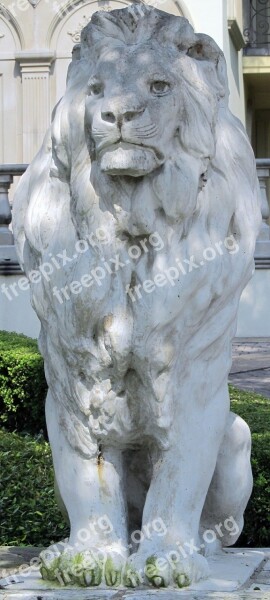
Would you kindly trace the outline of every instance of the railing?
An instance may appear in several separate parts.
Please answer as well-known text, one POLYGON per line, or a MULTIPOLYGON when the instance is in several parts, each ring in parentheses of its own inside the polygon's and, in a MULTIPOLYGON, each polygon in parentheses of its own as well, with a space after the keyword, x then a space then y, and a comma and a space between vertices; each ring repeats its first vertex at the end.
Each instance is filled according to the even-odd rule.
POLYGON ((270 55, 270 0, 244 0, 244 35, 246 42, 246 47, 243 53, 250 55, 270 55))
POLYGON ((270 214, 269 205, 269 196, 268 198, 270 175, 270 159, 256 159, 257 173, 260 185, 261 193, 262 224, 256 245, 255 258, 256 267, 262 269, 270 269, 270 233, 269 218, 270 214))
MULTIPOLYGON (((21 176, 25 171, 28 165, 24 164, 7 164, 5 165, 0 165, 0 275, 9 275, 21 273, 14 245, 14 238, 10 226, 12 219, 12 213, 9 198, 9 191, 15 176, 21 176)), ((256 245, 255 262, 258 269, 270 269, 270 228, 269 221, 270 213, 269 209, 268 186, 270 182, 270 159, 256 159, 257 171, 261 192, 262 224, 256 245)))
POLYGON ((9 191, 15 176, 21 176, 25 171, 28 165, 22 164, 7 164, 3 165, 0 165, 0 274, 9 275, 21 273, 21 271, 14 245, 14 240, 12 231, 10 230, 10 226, 12 219, 11 206, 9 200, 9 191))

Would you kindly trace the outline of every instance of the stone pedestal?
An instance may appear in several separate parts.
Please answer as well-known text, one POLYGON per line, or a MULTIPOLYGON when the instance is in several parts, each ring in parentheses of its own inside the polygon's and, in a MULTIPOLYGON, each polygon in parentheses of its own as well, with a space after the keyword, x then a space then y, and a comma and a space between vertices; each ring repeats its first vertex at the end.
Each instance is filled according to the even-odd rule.
POLYGON ((97 588, 93 589, 77 588, 73 586, 62 588, 51 583, 43 581, 37 573, 32 573, 26 570, 27 576, 23 576, 23 567, 21 567, 22 575, 17 575, 18 581, 21 576, 22 582, 8 585, 1 596, 0 592, 0 600, 58 600, 148 600, 152 599, 167 600, 185 599, 192 600, 214 599, 219 600, 241 600, 255 598, 262 600, 267 597, 265 590, 270 592, 270 575, 268 555, 267 551, 261 550, 229 549, 209 559, 211 574, 209 579, 180 590, 169 589, 165 590, 156 590, 152 588, 139 588, 135 590, 122 588, 108 589, 97 588), (263 586, 264 595, 259 594, 263 586))

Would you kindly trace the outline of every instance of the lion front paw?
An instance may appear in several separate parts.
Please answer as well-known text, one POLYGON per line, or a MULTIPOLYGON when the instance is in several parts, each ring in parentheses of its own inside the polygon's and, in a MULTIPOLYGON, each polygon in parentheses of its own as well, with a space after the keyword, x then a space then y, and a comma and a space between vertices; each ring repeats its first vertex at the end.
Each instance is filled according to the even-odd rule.
POLYGON ((181 559, 178 564, 177 561, 173 570, 173 579, 176 586, 180 588, 186 587, 201 580, 206 579, 210 576, 210 569, 207 561, 205 557, 200 554, 194 553, 193 555, 185 559, 181 559))
POLYGON ((40 554, 41 564, 41 574, 44 580, 57 581, 61 586, 74 585, 78 585, 84 587, 96 587, 103 584, 109 587, 116 587, 121 585, 123 580, 123 574, 126 563, 126 557, 118 552, 111 549, 99 548, 84 549, 79 551, 71 548, 67 546, 62 553, 54 556, 46 551, 40 554))
POLYGON ((55 581, 56 579, 55 574, 58 570, 59 560, 61 555, 68 547, 68 540, 66 539, 56 544, 52 545, 40 553, 39 557, 40 559, 40 570, 43 580, 55 581))
POLYGON ((144 555, 139 552, 130 556, 125 570, 124 579, 124 584, 128 587, 136 587, 140 585, 149 583, 156 588, 162 588, 173 587, 182 588, 190 586, 190 585, 208 577, 210 573, 209 567, 207 561, 202 555, 195 553, 191 556, 184 559, 176 552, 167 548, 164 552, 156 552, 149 556, 144 555))

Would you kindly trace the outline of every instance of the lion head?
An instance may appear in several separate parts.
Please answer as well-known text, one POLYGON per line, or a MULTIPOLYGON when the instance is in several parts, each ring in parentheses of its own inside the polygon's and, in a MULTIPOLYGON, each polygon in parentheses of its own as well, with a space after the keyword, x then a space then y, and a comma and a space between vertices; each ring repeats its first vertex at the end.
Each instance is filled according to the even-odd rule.
MULTIPOLYGON (((72 62, 69 70, 66 93, 53 112, 52 124, 41 149, 21 181, 14 203, 14 228, 19 256, 27 274, 65 251, 72 260, 53 270, 49 281, 45 278, 31 284, 33 305, 42 323, 41 349, 44 355, 48 381, 55 396, 73 415, 74 429, 70 439, 87 453, 89 432, 86 425, 93 406, 110 405, 110 423, 96 425, 100 437, 109 430, 119 433, 134 428, 134 413, 145 394, 154 407, 157 397, 166 387, 171 367, 180 375, 184 370, 175 366, 185 355, 192 361, 196 355, 211 351, 216 357, 219 348, 227 348, 227 365, 230 361, 229 342, 235 330, 237 308, 241 292, 252 273, 255 241, 261 218, 259 192, 254 156, 242 124, 229 112, 226 67, 224 55, 211 38, 194 32, 187 20, 144 6, 131 8, 96 13, 82 33, 80 57, 72 62), (125 292, 128 287, 154 277, 158 270, 174 263, 174 258, 186 262, 192 256, 201 266, 203 249, 223 240, 232 235, 240 248, 236 258, 227 250, 217 254, 215 261, 175 283, 171 293, 161 286, 158 294, 144 297, 142 309, 139 301, 133 305, 125 292), (70 297, 63 308, 53 293, 54 286, 63 289, 80 276, 103 264, 117 254, 126 268, 112 273, 108 268, 102 285, 84 289, 70 297), (131 264, 128 248, 142 238, 147 240, 155 231, 164 242, 161 253, 149 252, 131 264), (73 253, 76 240, 87 240, 90 234, 96 242, 83 254, 73 253), (107 232, 109 243, 102 245, 95 234, 101 228, 107 232), (65 376, 58 378, 59 360, 65 376), (80 409, 75 416, 74 401, 80 409), (84 414, 83 427, 78 414, 84 414), (203 328, 207 335, 199 337, 203 328)), ((162 412, 160 429, 169 425, 162 412)), ((216 370, 216 386, 220 385, 221 371, 216 370)))
MULTIPOLYGON (((128 11, 123 11, 121 15, 112 11, 108 16, 100 13, 93 17, 91 25, 84 29, 82 55, 89 44, 96 49, 96 61, 87 85, 85 121, 88 134, 92 160, 96 160, 102 173, 114 176, 125 176, 140 177, 151 173, 179 154, 192 113, 195 119, 193 126, 198 127, 193 142, 193 153, 204 162, 214 156, 214 131, 218 103, 225 95, 226 81, 220 64, 225 62, 216 45, 205 36, 195 36, 192 29, 185 19, 175 21, 174 17, 158 11, 149 14, 146 7, 144 20, 134 26, 128 11), (118 28, 118 39, 114 38, 118 28)), ((190 151, 190 135, 188 145, 190 151)))
MULTIPOLYGON (((53 183, 60 182, 69 184, 72 220, 80 237, 93 228, 93 218, 97 226, 101 223, 114 231, 122 229, 132 235, 149 234, 156 225, 157 210, 164 211, 165 216, 182 222, 196 214, 202 198, 208 196, 207 180, 217 183, 217 173, 223 173, 231 188, 243 175, 253 188, 257 186, 254 158, 244 131, 239 121, 233 117, 228 108, 228 91, 226 65, 223 53, 211 38, 202 34, 195 34, 187 20, 146 6, 132 6, 121 10, 94 13, 90 23, 82 32, 80 57, 70 65, 66 93, 54 111, 51 130, 37 161, 47 167, 47 173, 53 183), (96 197, 102 210, 108 209, 110 215, 97 211, 96 197), (149 197, 145 209, 145 194, 149 197)), ((229 224, 234 215, 233 204, 230 200, 226 220, 229 224)), ((40 223, 44 218, 45 205, 34 217, 40 223)), ((33 227, 30 227, 29 239, 33 237, 33 227)), ((48 226, 47 234, 55 230, 48 226)))

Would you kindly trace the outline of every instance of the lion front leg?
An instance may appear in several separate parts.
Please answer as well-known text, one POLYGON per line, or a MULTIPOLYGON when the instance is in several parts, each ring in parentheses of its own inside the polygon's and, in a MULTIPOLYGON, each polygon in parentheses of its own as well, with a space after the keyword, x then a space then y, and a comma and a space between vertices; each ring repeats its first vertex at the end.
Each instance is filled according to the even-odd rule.
POLYGON ((97 447, 90 457, 86 458, 69 444, 66 434, 61 426, 61 409, 55 401, 49 391, 46 403, 46 414, 49 437, 52 450, 55 473, 58 489, 70 520, 70 537, 67 543, 59 543, 41 554, 42 567, 41 571, 44 578, 48 578, 66 584, 74 583, 90 586, 105 583, 110 586, 119 585, 121 581, 123 568, 126 562, 127 554, 127 540, 126 509, 122 491, 122 457, 120 452, 112 449, 105 449, 102 454, 97 447))
POLYGON ((127 585, 133 586, 144 580, 157 587, 166 587, 172 585, 179 587, 185 587, 209 576, 209 567, 200 544, 199 529, 201 513, 214 471, 219 449, 223 436, 229 407, 227 386, 224 385, 215 398, 207 399, 207 388, 195 397, 190 390, 182 388, 180 401, 175 399, 174 424, 169 436, 170 448, 159 455, 154 464, 153 476, 144 507, 142 530, 146 530, 155 519, 162 519, 166 532, 162 537, 153 531, 151 536, 142 542, 137 553, 129 558, 127 570, 127 585))

